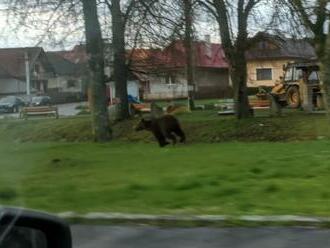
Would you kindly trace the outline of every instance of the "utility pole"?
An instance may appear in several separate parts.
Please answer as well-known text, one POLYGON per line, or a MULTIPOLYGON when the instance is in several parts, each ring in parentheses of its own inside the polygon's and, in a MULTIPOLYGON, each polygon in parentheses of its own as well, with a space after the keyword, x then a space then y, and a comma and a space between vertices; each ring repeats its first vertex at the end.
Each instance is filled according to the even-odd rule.
POLYGON ((31 94, 30 79, 30 67, 29 63, 30 65, 28 53, 26 50, 25 55, 25 64, 26 80, 26 94, 28 97, 29 98, 31 94))

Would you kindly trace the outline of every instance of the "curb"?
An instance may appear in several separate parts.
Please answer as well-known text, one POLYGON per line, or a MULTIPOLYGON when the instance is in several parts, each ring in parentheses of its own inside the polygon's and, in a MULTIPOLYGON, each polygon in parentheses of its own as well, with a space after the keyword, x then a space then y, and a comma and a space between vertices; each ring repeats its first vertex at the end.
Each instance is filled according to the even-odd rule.
POLYGON ((67 221, 71 224, 84 224, 95 225, 99 224, 106 225, 149 225, 173 227, 198 227, 202 226, 219 227, 230 227, 241 226, 246 227, 269 226, 297 226, 330 228, 330 217, 310 217, 289 215, 273 216, 240 216, 236 217, 232 216, 216 215, 198 215, 192 216, 170 215, 156 215, 134 214, 108 213, 98 213, 78 214, 74 212, 66 212, 57 214, 57 216, 67 221))

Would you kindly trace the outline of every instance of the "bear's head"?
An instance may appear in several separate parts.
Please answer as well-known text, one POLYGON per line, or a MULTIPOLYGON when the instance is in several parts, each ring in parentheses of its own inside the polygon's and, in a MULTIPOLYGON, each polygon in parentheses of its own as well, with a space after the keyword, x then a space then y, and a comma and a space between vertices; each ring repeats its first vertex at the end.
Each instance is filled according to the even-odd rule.
POLYGON ((152 122, 151 120, 147 120, 143 118, 142 118, 140 122, 138 124, 135 129, 137 131, 147 130, 151 130, 152 122))

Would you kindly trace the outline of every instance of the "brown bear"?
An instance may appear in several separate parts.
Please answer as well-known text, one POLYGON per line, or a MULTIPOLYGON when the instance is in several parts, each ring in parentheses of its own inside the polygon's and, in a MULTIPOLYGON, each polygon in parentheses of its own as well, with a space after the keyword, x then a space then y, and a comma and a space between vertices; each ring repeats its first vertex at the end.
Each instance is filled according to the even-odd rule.
POLYGON ((142 119, 139 123, 136 128, 136 131, 146 130, 151 131, 157 140, 161 148, 162 147, 163 147, 169 144, 171 144, 166 140, 168 139, 172 140, 173 145, 175 145, 177 140, 175 135, 179 136, 181 141, 179 142, 184 143, 186 139, 185 134, 182 129, 179 122, 174 116, 170 115, 165 115, 161 117, 148 120, 142 119))

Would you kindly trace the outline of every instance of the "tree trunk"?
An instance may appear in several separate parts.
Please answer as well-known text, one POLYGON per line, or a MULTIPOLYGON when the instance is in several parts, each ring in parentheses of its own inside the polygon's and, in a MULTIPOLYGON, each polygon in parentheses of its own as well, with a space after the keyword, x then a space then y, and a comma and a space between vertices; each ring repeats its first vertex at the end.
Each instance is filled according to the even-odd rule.
POLYGON ((124 16, 121 10, 120 4, 120 0, 113 0, 111 8, 112 20, 113 51, 114 53, 114 77, 116 93, 116 97, 120 99, 117 119, 121 120, 129 118, 129 107, 128 100, 127 83, 127 79, 128 69, 126 63, 125 40, 125 23, 124 16))
POLYGON ((238 9, 238 34, 233 54, 231 57, 232 69, 232 80, 234 88, 234 93, 235 109, 236 117, 239 119, 251 117, 252 114, 251 109, 249 104, 247 88, 247 62, 245 56, 245 52, 247 49, 247 19, 246 15, 243 10, 243 0, 238 9))
POLYGON ((193 54, 194 54, 193 47, 193 20, 192 22, 193 11, 192 0, 183 0, 184 2, 185 27, 185 42, 186 64, 186 76, 188 88, 189 108, 192 111, 195 107, 194 103, 195 93, 195 86, 193 62, 194 57, 193 54))
POLYGON ((233 83, 234 97, 234 106, 236 117, 239 119, 251 117, 251 110, 249 105, 247 87, 247 64, 245 59, 244 52, 243 53, 243 54, 238 55, 234 55, 232 60, 231 71, 231 78, 233 83))
POLYGON ((327 41, 325 46, 324 55, 322 62, 322 95, 324 100, 324 104, 328 117, 330 117, 330 69, 329 71, 330 65, 330 36, 328 33, 327 41))
POLYGON ((223 0, 213 0, 213 5, 217 13, 216 17, 220 30, 220 36, 226 57, 229 62, 231 79, 233 84, 234 98, 234 105, 235 114, 238 119, 250 117, 252 112, 249 105, 247 87, 247 64, 245 56, 245 52, 247 48, 247 29, 249 12, 258 1, 250 1, 245 5, 245 0, 239 0, 237 8, 237 23, 238 31, 236 41, 231 36, 230 21, 229 17, 230 15, 228 9, 227 2, 223 0))
POLYGON ((82 0, 85 25, 86 47, 87 53, 89 56, 89 67, 90 81, 89 85, 90 89, 90 103, 92 115, 92 129, 95 141, 100 142, 110 141, 111 137, 111 128, 110 130, 107 106, 106 89, 104 71, 104 56, 102 35, 98 18, 96 0, 82 0))

